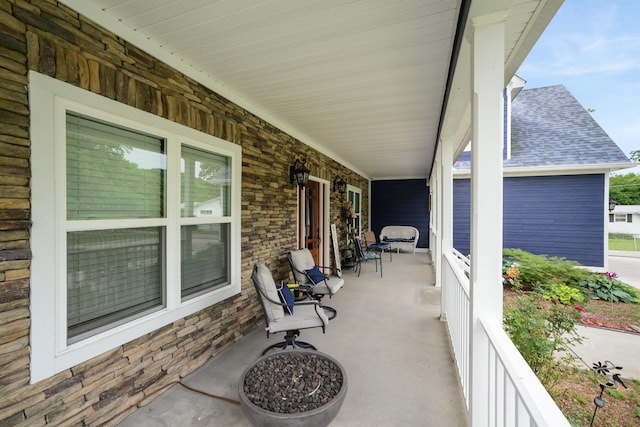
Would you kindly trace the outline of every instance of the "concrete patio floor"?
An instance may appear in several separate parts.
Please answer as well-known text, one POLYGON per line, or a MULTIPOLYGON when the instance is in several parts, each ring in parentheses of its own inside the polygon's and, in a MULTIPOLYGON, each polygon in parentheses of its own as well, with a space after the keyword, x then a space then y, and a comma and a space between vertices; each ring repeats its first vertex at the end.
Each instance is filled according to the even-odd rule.
MULTIPOLYGON (((300 339, 314 344, 319 351, 332 355, 345 367, 348 380, 347 398, 331 426, 465 426, 467 422, 462 393, 459 385, 444 323, 440 321, 440 289, 434 286, 434 271, 427 253, 394 253, 392 262, 384 255, 384 277, 380 278, 372 262, 364 265, 359 279, 351 270, 344 271, 345 286, 337 295, 322 302, 337 309, 339 314, 329 324, 324 335, 319 329, 301 331, 300 339)), ((120 427, 171 426, 251 426, 239 406, 188 390, 179 385, 174 385, 150 403, 140 408, 120 423, 120 427)), ((263 349, 281 339, 282 334, 271 335, 269 340, 261 327, 182 380, 189 387, 234 400, 238 399, 238 385, 242 371, 260 356, 263 349)))

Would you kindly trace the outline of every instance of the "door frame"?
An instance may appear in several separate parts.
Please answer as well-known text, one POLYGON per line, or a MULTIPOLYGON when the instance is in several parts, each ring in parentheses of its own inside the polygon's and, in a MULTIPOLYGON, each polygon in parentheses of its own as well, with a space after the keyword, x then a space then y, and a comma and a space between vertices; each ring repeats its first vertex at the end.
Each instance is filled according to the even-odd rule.
MULTIPOLYGON (((330 226, 329 222, 330 216, 330 181, 313 176, 309 176, 309 181, 319 182, 320 186, 319 197, 320 195, 320 214, 321 234, 320 232, 321 241, 319 248, 318 265, 325 266, 331 265, 329 258, 331 241, 330 236, 330 226)), ((304 244, 305 224, 299 220, 304 217, 305 214, 304 197, 303 191, 306 191, 306 187, 302 189, 298 187, 296 193, 297 197, 296 228, 296 239, 298 248, 303 248, 304 244)))

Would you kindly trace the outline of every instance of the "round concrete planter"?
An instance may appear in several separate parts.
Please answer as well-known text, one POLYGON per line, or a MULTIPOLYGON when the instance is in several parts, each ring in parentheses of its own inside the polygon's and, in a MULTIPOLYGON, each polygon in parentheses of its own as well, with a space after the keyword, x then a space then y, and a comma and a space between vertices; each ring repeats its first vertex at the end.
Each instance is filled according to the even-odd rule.
POLYGON ((346 396, 347 386, 347 378, 346 373, 342 365, 334 358, 326 354, 317 351, 293 349, 294 350, 285 350, 260 357, 243 372, 239 386, 239 398, 243 411, 251 423, 257 427, 323 427, 329 425, 339 411, 346 396), (270 358, 289 353, 313 354, 332 362, 339 370, 342 376, 342 384, 338 392, 333 398, 323 405, 314 409, 303 412, 285 413, 273 412, 262 408, 252 402, 247 396, 244 390, 245 379, 250 371, 254 368, 270 358))

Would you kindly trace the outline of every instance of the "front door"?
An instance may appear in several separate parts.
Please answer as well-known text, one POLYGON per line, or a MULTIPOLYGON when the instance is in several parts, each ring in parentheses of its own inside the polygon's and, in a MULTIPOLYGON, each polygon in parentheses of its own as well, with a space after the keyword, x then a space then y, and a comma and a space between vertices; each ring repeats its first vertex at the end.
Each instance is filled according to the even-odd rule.
POLYGON ((299 218, 299 222, 301 235, 304 245, 311 253, 317 266, 322 264, 322 237, 324 234, 322 218, 322 185, 316 181, 309 180, 307 185, 301 193, 303 203, 300 203, 299 218))

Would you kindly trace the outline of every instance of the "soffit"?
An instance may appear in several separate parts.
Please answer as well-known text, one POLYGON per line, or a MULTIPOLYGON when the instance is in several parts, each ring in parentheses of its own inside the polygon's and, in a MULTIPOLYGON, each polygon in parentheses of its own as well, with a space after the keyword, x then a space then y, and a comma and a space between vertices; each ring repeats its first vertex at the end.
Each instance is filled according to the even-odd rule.
POLYGON ((458 11, 458 0, 349 1, 341 0, 194 0, 179 2, 172 0, 70 0, 62 2, 127 39, 152 54, 180 62, 195 71, 204 84, 297 138, 368 177, 426 177, 432 160, 458 11))
MULTIPOLYGON (((381 1, 343 0, 195 0, 179 2, 172 0, 61 0, 65 4, 300 140, 368 178, 405 178, 426 177, 430 172, 435 150, 461 0, 403 0, 381 1)), ((549 4, 559 6, 560 0, 472 0, 470 18, 499 6, 508 10, 505 72, 513 74, 550 19, 543 19, 549 4)), ((451 95, 448 132, 468 128, 469 108, 468 68, 457 67, 451 95)), ((469 64, 464 58, 458 64, 469 64)))

